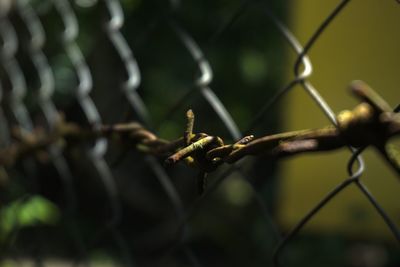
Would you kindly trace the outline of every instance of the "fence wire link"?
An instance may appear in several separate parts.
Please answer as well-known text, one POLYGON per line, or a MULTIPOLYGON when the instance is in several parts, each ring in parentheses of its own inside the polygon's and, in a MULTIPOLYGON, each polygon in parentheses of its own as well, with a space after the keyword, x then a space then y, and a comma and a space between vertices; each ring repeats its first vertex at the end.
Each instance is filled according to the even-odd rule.
MULTIPOLYGON (((37 72, 39 80, 38 97, 37 102, 40 107, 41 113, 44 118, 44 128, 51 132, 54 131, 57 123, 57 110, 52 100, 55 84, 54 75, 47 58, 43 52, 43 48, 46 41, 46 36, 40 20, 34 10, 27 1, 19 1, 17 4, 17 9, 29 33, 27 48, 30 58, 37 72)), ((74 188, 73 175, 62 153, 62 149, 59 145, 56 144, 49 146, 48 151, 52 162, 57 171, 63 185, 64 193, 64 197, 66 205, 65 210, 67 223, 66 224, 66 231, 71 234, 76 250, 77 258, 82 257, 85 253, 84 245, 78 228, 74 220, 77 213, 77 205, 76 194, 74 188)))
MULTIPOLYGON (((212 46, 214 41, 237 22, 241 16, 252 13, 256 9, 262 10, 266 20, 270 21, 297 55, 293 68, 294 78, 272 96, 268 96, 245 130, 241 131, 227 107, 210 85, 213 80, 212 66, 204 53, 205 49, 196 42, 179 18, 180 1, 170 1, 167 14, 153 25, 167 25, 175 34, 173 38, 184 46, 182 53, 190 55, 190 60, 200 73, 182 96, 176 96, 176 103, 165 103, 170 109, 164 118, 169 118, 177 109, 185 108, 190 95, 199 95, 209 106, 236 144, 226 145, 219 137, 192 133, 192 124, 181 139, 169 143, 157 137, 157 132, 147 131, 157 129, 143 96, 149 89, 142 85, 141 69, 128 40, 124 37, 123 30, 125 21, 123 8, 118 0, 96 1, 91 9, 104 8, 107 15, 96 22, 119 59, 119 63, 126 74, 126 79, 110 89, 109 94, 118 94, 141 124, 116 124, 110 128, 106 127, 95 99, 91 96, 97 89, 94 85, 95 70, 90 69, 78 39, 80 30, 80 17, 76 7, 68 0, 51 0, 54 9, 46 9, 48 13, 53 12, 63 23, 63 32, 59 34, 64 53, 70 62, 77 81, 74 97, 85 123, 78 121, 67 125, 67 137, 79 138, 78 147, 85 152, 83 156, 94 168, 99 185, 92 188, 103 188, 110 213, 104 208, 105 221, 98 222, 100 227, 91 238, 85 237, 77 219, 80 207, 76 177, 73 160, 69 159, 65 151, 71 149, 51 134, 60 128, 60 115, 54 95, 57 82, 55 72, 46 53, 46 46, 56 42, 48 37, 39 15, 29 1, 18 0, 7 14, 0 13, 1 66, 5 73, 0 79, 0 145, 1 153, 13 143, 15 128, 34 135, 39 127, 45 128, 50 141, 40 139, 30 142, 40 149, 45 148, 62 184, 66 207, 62 212, 66 218, 63 226, 71 235, 75 252, 74 264, 82 262, 88 265, 90 251, 103 243, 112 243, 123 266, 136 266, 132 243, 122 229, 122 225, 130 222, 123 210, 117 172, 110 166, 107 156, 111 149, 107 138, 119 130, 125 134, 125 126, 133 127, 135 133, 130 136, 135 141, 140 140, 139 150, 152 153, 142 154, 139 161, 134 155, 126 156, 136 166, 147 166, 160 185, 175 213, 174 232, 163 250, 161 259, 166 261, 178 253, 182 253, 184 260, 194 266, 202 266, 202 259, 188 243, 188 234, 190 230, 190 219, 194 217, 226 179, 236 174, 250 186, 263 216, 276 235, 274 251, 267 251, 276 267, 280 265, 286 248, 308 222, 333 199, 347 187, 354 184, 381 217, 400 244, 400 231, 361 179, 366 167, 361 155, 368 143, 356 148, 352 143, 342 141, 340 121, 318 90, 309 80, 314 71, 308 54, 320 37, 352 1, 342 0, 321 23, 303 47, 294 35, 274 13, 267 2, 244 0, 224 24, 215 31, 207 44, 212 46), (300 85, 330 121, 329 134, 339 136, 340 146, 348 145, 350 153, 347 169, 348 176, 323 197, 286 235, 281 234, 272 214, 268 210, 263 197, 251 180, 246 170, 246 161, 235 162, 242 157, 256 153, 252 150, 237 156, 245 146, 251 147, 256 140, 249 136, 256 127, 265 120, 267 112, 283 97, 291 91, 296 85, 300 85), (176 179, 177 174, 160 162, 157 157, 166 152, 171 152, 166 162, 171 164, 183 160, 193 160, 200 168, 198 179, 207 179, 207 173, 213 171, 224 162, 232 163, 217 171, 212 183, 206 187, 204 192, 189 207, 183 202, 176 179), (17 53, 26 53, 33 64, 39 85, 29 83, 17 58, 17 53), (43 120, 33 120, 33 115, 24 102, 31 87, 37 92, 36 102, 43 120), (10 17, 14 11, 20 16, 29 36, 27 44, 21 43, 16 32, 21 26, 14 23, 10 17), (9 91, 4 88, 8 80, 10 85, 9 91), (88 136, 80 138, 83 132, 88 136)), ((36 168, 40 163, 24 157, 22 169, 33 177, 38 173, 36 168)), ((13 165, 3 164, 1 173, 12 172, 13 165)), ((302 133, 295 136, 304 135, 303 145, 309 145, 308 133, 302 133)), ((41 255, 28 255, 37 259, 39 265, 43 260, 41 255)), ((140 180, 140 175, 134 174, 129 179, 140 180)), ((286 152, 298 148, 295 142, 286 152)), ((4 157, 0 157, 0 163, 4 162, 4 157)), ((279 137, 279 142, 286 140, 279 137)), ((311 150, 307 146, 304 151, 311 150)))
MULTIPOLYGON (((69 2, 65 0, 53 0, 58 13, 61 17, 64 24, 64 31, 62 40, 66 53, 71 61, 78 79, 78 84, 75 96, 79 105, 83 112, 88 124, 98 130, 102 122, 100 115, 90 95, 93 88, 92 78, 92 74, 76 41, 79 34, 79 26, 76 15, 69 2)), ((118 229, 118 224, 120 224, 122 216, 122 208, 120 203, 118 190, 111 170, 104 158, 107 148, 107 140, 103 138, 98 138, 93 145, 85 148, 88 157, 92 163, 103 186, 107 194, 108 202, 111 210, 111 214, 106 214, 107 218, 102 229, 96 233, 89 246, 95 246, 98 241, 104 239, 109 240, 109 236, 119 249, 120 257, 126 266, 132 266, 133 262, 128 252, 126 241, 118 229)))

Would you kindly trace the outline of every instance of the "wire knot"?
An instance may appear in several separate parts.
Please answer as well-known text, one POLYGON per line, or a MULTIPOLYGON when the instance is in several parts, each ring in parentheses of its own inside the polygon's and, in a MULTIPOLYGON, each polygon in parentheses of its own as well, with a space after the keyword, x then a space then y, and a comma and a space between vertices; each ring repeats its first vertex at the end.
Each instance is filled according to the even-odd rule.
POLYGON ((194 116, 193 112, 190 110, 186 113, 188 121, 187 128, 185 132, 183 137, 185 146, 181 148, 175 153, 167 158, 164 162, 168 165, 176 164, 178 162, 184 160, 187 165, 192 166, 198 169, 203 172, 207 173, 212 171, 216 169, 219 164, 218 164, 217 160, 207 157, 207 153, 212 150, 216 148, 224 146, 224 142, 220 137, 216 136, 211 136, 207 134, 203 133, 193 134, 194 116))

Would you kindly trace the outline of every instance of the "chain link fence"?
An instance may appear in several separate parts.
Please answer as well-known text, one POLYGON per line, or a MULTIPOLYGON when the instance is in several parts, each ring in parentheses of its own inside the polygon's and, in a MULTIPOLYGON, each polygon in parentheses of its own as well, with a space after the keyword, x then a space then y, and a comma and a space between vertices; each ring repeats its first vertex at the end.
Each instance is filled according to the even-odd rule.
MULTIPOLYGON (((72 2, 65 0, 37 1, 9 0, 0 3, 1 69, 1 100, 0 121, 2 150, 17 141, 15 132, 29 133, 54 132, 60 116, 83 127, 98 130, 104 125, 136 121, 163 138, 172 139, 183 135, 186 124, 184 114, 191 107, 196 113, 195 131, 218 134, 225 140, 235 142, 250 134, 261 136, 279 130, 282 112, 281 99, 296 86, 302 87, 334 126, 338 125, 336 115, 308 78, 314 72, 308 54, 320 37, 352 1, 340 0, 303 46, 286 25, 289 2, 263 1, 184 3, 176 0, 168 2, 154 1, 79 0, 72 2), (238 59, 249 47, 258 53, 247 55, 244 79, 239 74, 238 59), (288 67, 284 46, 289 46, 298 56, 293 66, 288 67), (265 66, 253 59, 265 55, 274 67, 264 76, 265 66), (295 77, 283 86, 284 73, 290 67, 295 77)), ((355 186, 373 206, 399 243, 400 235, 395 222, 387 214, 360 178, 366 169, 361 155, 363 149, 349 148, 348 176, 325 196, 286 234, 277 222, 276 202, 285 200, 279 197, 279 174, 276 170, 276 163, 262 156, 245 158, 231 165, 223 165, 206 177, 207 184, 202 194, 197 193, 198 171, 183 165, 165 166, 159 158, 143 153, 130 144, 119 144, 101 136, 88 142, 71 145, 61 142, 52 143, 43 150, 1 168, 1 263, 19 266, 103 266, 104 262, 118 266, 266 266, 316 265, 312 255, 306 255, 303 263, 291 260, 300 247, 289 247, 303 238, 299 233, 317 213, 349 186, 355 186)))

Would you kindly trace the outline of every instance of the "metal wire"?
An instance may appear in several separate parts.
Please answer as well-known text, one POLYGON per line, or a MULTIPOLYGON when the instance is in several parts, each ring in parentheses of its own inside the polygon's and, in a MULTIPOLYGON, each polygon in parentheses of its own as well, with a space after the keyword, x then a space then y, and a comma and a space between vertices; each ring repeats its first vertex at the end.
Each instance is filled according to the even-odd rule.
POLYGON ((26 130, 30 132, 33 128, 32 122, 29 117, 28 112, 24 104, 23 105, 23 100, 26 94, 26 82, 21 69, 16 59, 15 58, 15 54, 18 48, 18 42, 14 28, 5 16, 0 24, 1 28, 0 30, 2 35, 3 40, 2 59, 2 63, 6 71, 11 83, 12 88, 9 103, 9 105, 18 124, 26 130))
MULTIPOLYGON (((162 254, 164 260, 179 251, 185 255, 185 259, 194 266, 202 266, 202 260, 187 242, 191 219, 228 177, 234 173, 238 175, 252 187, 254 196, 267 223, 275 236, 274 240, 277 244, 274 251, 269 253, 275 266, 280 266, 285 250, 314 216, 347 187, 354 184, 372 205, 400 244, 400 232, 395 223, 388 215, 360 178, 366 169, 361 154, 366 147, 356 149, 349 146, 350 156, 347 168, 349 176, 331 190, 285 235, 281 235, 274 219, 267 208, 262 195, 250 180, 245 169, 249 165, 246 161, 237 163, 225 168, 213 177, 214 182, 209 185, 203 195, 186 208, 180 191, 174 182, 174 173, 169 171, 153 156, 145 156, 139 161, 134 163, 148 166, 157 179, 175 212, 174 237, 162 254)), ((61 180, 67 205, 66 213, 70 221, 65 224, 73 232, 74 246, 81 255, 74 261, 85 261, 89 250, 103 239, 107 241, 111 238, 125 266, 133 266, 132 248, 119 227, 124 221, 118 188, 112 171, 105 158, 108 151, 108 142, 106 138, 97 136, 94 142, 81 147, 94 168, 102 186, 105 190, 107 202, 111 210, 101 228, 89 242, 83 242, 79 228, 74 221, 74 216, 78 214, 78 204, 74 182, 74 174, 63 154, 63 147, 59 144, 52 144, 48 149, 52 163, 55 167, 61 180)), ((244 132, 246 136, 262 123, 271 107, 292 90, 296 85, 300 85, 335 127, 339 127, 335 114, 318 90, 309 80, 313 72, 313 66, 308 54, 321 36, 350 3, 350 0, 342 0, 321 23, 303 47, 296 37, 282 22, 268 4, 261 1, 244 0, 224 23, 212 34, 207 44, 210 46, 246 14, 250 14, 261 7, 265 15, 265 19, 270 21, 297 55, 293 67, 294 77, 283 88, 277 89, 275 95, 266 99, 244 132)), ((154 27, 158 27, 164 20, 175 34, 174 38, 184 45, 183 53, 189 54, 192 61, 200 73, 185 94, 174 103, 164 103, 171 108, 168 114, 183 107, 190 96, 199 94, 208 104, 216 115, 216 119, 225 127, 233 140, 239 140, 243 135, 230 112, 210 85, 214 79, 212 67, 202 48, 195 40, 179 18, 181 2, 170 0, 167 16, 162 18, 154 27)), ((124 10, 118 0, 103 0, 104 6, 108 16, 98 23, 120 59, 120 63, 127 76, 126 80, 121 82, 119 94, 141 123, 148 128, 153 128, 151 114, 139 92, 149 90, 141 87, 141 69, 128 42, 121 31, 124 26, 124 10)), ((42 125, 34 125, 24 101, 29 86, 16 57, 19 47, 15 26, 6 15, 0 15, 0 34, 2 39, 1 56, 1 64, 6 73, 11 85, 8 101, 3 104, 11 110, 12 118, 6 117, 0 108, 0 126, 1 146, 7 146, 11 141, 9 126, 18 126, 29 132, 42 125)), ((64 51, 71 63, 78 81, 74 97, 78 104, 89 128, 100 130, 102 126, 102 119, 91 94, 95 90, 92 79, 93 73, 86 61, 81 46, 78 42, 79 30, 79 16, 68 0, 51 0, 63 24, 62 43, 64 51)), ((47 38, 40 19, 34 8, 26 1, 17 1, 16 7, 29 33, 27 52, 33 64, 39 80, 37 103, 45 120, 45 126, 50 133, 56 129, 58 121, 56 105, 53 99, 57 81, 44 51, 46 43, 53 41, 47 38)), ((4 102, 3 97, 6 93, 0 82, 0 102, 4 102)), ((135 174, 131 179, 140 179, 139 175, 135 174)), ((33 169, 27 172, 33 174, 33 169)))
MULTIPOLYGON (((278 266, 278 256, 285 243, 291 238, 291 235, 297 233, 311 217, 331 199, 337 193, 341 191, 345 188, 352 182, 355 182, 356 184, 382 217, 396 238, 400 241, 399 236, 399 231, 395 226, 394 222, 390 219, 386 212, 380 206, 375 198, 368 192, 367 188, 359 179, 364 169, 364 164, 361 158, 358 156, 362 151, 358 151, 350 147, 350 149, 353 155, 349 163, 350 167, 354 162, 354 157, 357 156, 356 158, 359 164, 359 170, 354 174, 350 173, 351 176, 334 190, 325 198, 319 202, 315 208, 300 221, 290 234, 287 235, 276 251, 274 257, 274 261, 278 266)), ((332 12, 322 23, 306 44, 304 48, 300 47, 294 37, 288 38, 288 42, 294 47, 299 55, 294 66, 294 71, 296 75, 298 74, 302 60, 320 35, 340 12, 350 1, 346 0, 340 2, 332 12)), ((320 95, 310 82, 306 81, 311 72, 300 80, 301 84, 311 97, 331 121, 334 125, 338 125, 333 111, 320 95)))
MULTIPOLYGON (((68 1, 62 0, 53 0, 58 13, 62 19, 64 24, 63 43, 65 50, 73 65, 75 72, 78 77, 78 84, 76 94, 76 98, 88 122, 92 127, 97 128, 101 126, 101 119, 96 107, 89 94, 92 89, 92 76, 79 47, 76 42, 79 30, 76 16, 68 1)), ((132 261, 128 253, 126 242, 119 231, 117 230, 117 226, 120 222, 122 215, 121 207, 118 195, 118 191, 112 174, 110 169, 103 157, 107 149, 107 140, 99 138, 92 147, 86 147, 87 154, 94 166, 107 194, 108 200, 111 210, 111 215, 107 215, 108 217, 103 230, 99 231, 94 239, 96 241, 105 232, 109 232, 119 248, 126 266, 132 266, 132 261)))
MULTIPOLYGON (((16 54, 20 46, 15 29, 7 16, 9 14, 4 14, 4 16, 0 17, 0 32, 3 43, 1 54, 1 62, 10 82, 11 89, 7 98, 5 105, 10 111, 9 116, 5 121, 8 122, 10 128, 17 128, 27 132, 33 132, 33 123, 24 102, 24 99, 27 93, 27 87, 26 80, 20 65, 16 58, 16 54)), ((26 195, 38 190, 37 177, 37 167, 32 159, 25 159, 22 163, 22 171, 20 168, 21 173, 29 175, 31 179, 27 180, 23 185, 27 191, 26 195)), ((40 251, 39 232, 34 230, 32 237, 39 246, 32 247, 30 252, 36 264, 41 265, 40 251)), ((20 225, 18 222, 13 233, 13 238, 17 237, 20 229, 20 225)), ((15 250, 18 254, 19 249, 16 244, 11 244, 11 249, 15 250)), ((10 136, 7 136, 5 140, 7 143, 11 140, 10 136)))
POLYGON ((195 85, 199 88, 203 96, 214 110, 224 124, 227 128, 230 134, 234 140, 238 140, 242 137, 238 127, 229 113, 222 103, 216 95, 209 86, 212 80, 213 75, 211 67, 198 46, 192 38, 174 21, 170 21, 171 26, 176 32, 179 38, 189 52, 200 71, 200 77, 195 81, 195 85))
MULTIPOLYGON (((30 36, 28 46, 28 51, 31 59, 37 71, 40 84, 38 91, 38 103, 45 119, 46 127, 49 131, 54 131, 58 120, 56 107, 52 100, 52 96, 54 92, 54 76, 52 70, 49 65, 46 55, 42 51, 46 38, 44 30, 40 20, 31 6, 26 2, 21 1, 18 5, 18 10, 28 30, 30 36)), ((72 173, 62 153, 62 148, 58 145, 53 145, 48 148, 52 163, 54 164, 63 185, 66 206, 65 210, 68 220, 66 224, 67 231, 72 235, 77 252, 81 257, 86 254, 79 230, 74 219, 77 213, 77 202, 72 173)))
MULTIPOLYGON (((111 19, 106 23, 106 32, 109 39, 123 62, 128 78, 122 85, 122 90, 130 107, 140 120, 147 126, 151 126, 151 122, 146 108, 142 100, 138 94, 137 90, 140 84, 140 74, 138 65, 129 46, 120 31, 124 23, 124 15, 119 2, 116 0, 106 0, 105 3, 111 19)), ((176 213, 178 223, 176 225, 181 225, 184 218, 183 205, 180 197, 175 187, 172 183, 170 178, 157 160, 151 156, 146 156, 145 161, 150 167, 162 186, 172 205, 176 213)), ((193 253, 189 248, 185 247, 184 250, 190 260, 198 266, 201 266, 193 253)), ((187 231, 186 227, 177 230, 183 233, 187 231)))
POLYGON ((117 0, 109 0, 105 2, 110 15, 110 19, 106 25, 106 31, 109 38, 121 59, 122 59, 125 69, 128 75, 128 79, 124 83, 122 88, 130 105, 138 115, 141 120, 146 124, 150 124, 150 118, 146 109, 145 105, 138 94, 137 90, 140 84, 140 72, 136 61, 129 47, 119 29, 124 25, 124 15, 121 6, 117 0))

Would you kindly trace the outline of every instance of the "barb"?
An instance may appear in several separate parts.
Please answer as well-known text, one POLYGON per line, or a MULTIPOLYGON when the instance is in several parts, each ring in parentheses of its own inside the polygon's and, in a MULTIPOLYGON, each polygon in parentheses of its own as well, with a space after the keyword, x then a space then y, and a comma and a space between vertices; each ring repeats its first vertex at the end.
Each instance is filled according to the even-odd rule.
MULTIPOLYGON (((64 23, 63 46, 72 63, 79 81, 76 98, 87 120, 87 126, 78 125, 72 122, 65 122, 57 112, 51 99, 54 88, 54 77, 42 50, 45 36, 35 12, 24 1, 22 17, 31 35, 29 53, 37 71, 40 83, 39 94, 39 105, 47 123, 33 127, 23 101, 26 91, 26 83, 15 56, 19 43, 7 18, 0 15, 0 33, 3 39, 1 61, 9 77, 12 89, 10 94, 12 101, 8 104, 17 126, 8 129, 0 109, 0 135, 2 143, 0 147, 0 168, 13 167, 21 160, 33 156, 41 160, 46 159, 42 154, 49 154, 61 175, 69 172, 68 165, 57 162, 59 156, 63 162, 62 152, 65 147, 78 145, 86 148, 89 158, 97 170, 107 191, 113 213, 105 231, 111 235, 129 265, 131 265, 128 247, 121 234, 116 227, 122 215, 118 201, 118 193, 109 168, 104 158, 109 141, 121 142, 125 148, 139 150, 145 155, 144 160, 152 169, 169 198, 177 214, 179 231, 176 237, 183 251, 195 266, 200 265, 195 254, 185 245, 184 240, 189 217, 193 214, 190 210, 185 212, 178 192, 158 159, 163 159, 167 168, 180 162, 199 170, 198 184, 201 195, 198 200, 204 200, 233 171, 245 176, 241 159, 251 156, 263 156, 269 161, 304 153, 329 150, 349 146, 352 154, 348 164, 348 178, 338 185, 310 210, 286 236, 277 238, 278 245, 273 256, 274 264, 279 265, 283 251, 309 221, 329 202, 347 187, 353 183, 375 208, 400 243, 400 233, 396 226, 360 179, 364 169, 364 163, 360 155, 367 146, 373 146, 400 176, 400 151, 387 142, 391 137, 398 136, 400 129, 400 116, 390 106, 364 83, 355 82, 350 87, 361 102, 353 110, 341 112, 337 117, 317 90, 308 80, 314 70, 308 54, 320 37, 351 0, 338 1, 337 5, 311 36, 303 48, 293 35, 267 7, 266 13, 298 55, 293 66, 294 78, 271 98, 265 100, 264 105, 250 123, 244 138, 231 116, 210 86, 212 79, 212 70, 200 47, 178 21, 168 17, 168 22, 200 71, 200 75, 182 98, 173 107, 181 107, 190 95, 199 93, 213 109, 236 142, 226 143, 220 137, 194 131, 194 114, 189 110, 187 114, 187 124, 180 137, 171 141, 162 139, 152 132, 150 117, 145 105, 138 92, 141 81, 140 69, 131 49, 121 32, 124 22, 124 13, 118 0, 104 0, 109 15, 105 24, 104 31, 121 60, 128 78, 120 85, 125 99, 137 117, 138 122, 103 125, 95 104, 89 95, 92 89, 91 73, 76 41, 79 28, 77 18, 69 2, 64 0, 52 0, 64 23), (301 85, 333 124, 322 128, 282 133, 259 137, 250 135, 263 118, 269 108, 296 85, 301 85), (222 175, 203 192, 208 174, 220 168, 224 164, 233 164, 222 175)), ((218 29, 209 42, 217 38, 257 1, 243 0, 228 22, 218 29)), ((180 1, 170 0, 170 11, 167 15, 175 17, 180 1)), ((262 208, 261 194, 254 192, 262 208)), ((268 222, 273 223, 267 212, 268 222)), ((0 102, 3 93, 0 86, 0 102)), ((200 201, 195 201, 196 208, 200 201)))
MULTIPOLYGON (((140 72, 137 63, 129 46, 120 31, 123 25, 124 19, 120 4, 117 0, 106 0, 106 6, 111 18, 107 23, 106 28, 106 32, 115 49, 119 55, 124 65, 126 72, 128 75, 128 80, 123 85, 122 89, 131 109, 137 114, 139 118, 145 125, 150 126, 151 122, 146 108, 137 92, 137 90, 140 84, 140 72)), ((175 211, 179 225, 183 222, 184 214, 183 204, 177 191, 164 169, 154 157, 146 155, 145 160, 149 165, 162 187, 170 201, 175 211)), ((153 135, 147 133, 148 137, 153 135)), ((185 232, 186 228, 181 230, 185 232)), ((185 251, 189 250, 187 247, 185 251)), ((142 134, 146 135, 143 131, 142 134)))
MULTIPOLYGON (((380 97, 364 97, 371 89, 361 82, 354 82, 352 87, 354 92, 363 102, 350 111, 343 111, 337 116, 338 128, 331 126, 314 130, 307 130, 285 133, 253 139, 253 136, 246 137, 231 145, 225 145, 220 138, 202 133, 198 134, 193 133, 194 116, 190 110, 187 114, 188 122, 187 128, 182 138, 170 142, 159 138, 138 123, 119 124, 97 128, 83 128, 72 123, 59 122, 56 133, 51 137, 45 135, 34 138, 21 132, 16 136, 21 142, 13 149, 0 151, 0 163, 5 163, 6 154, 8 158, 13 155, 18 158, 39 150, 62 139, 71 144, 93 140, 103 137, 113 139, 135 147, 143 152, 162 157, 167 157, 166 164, 173 164, 184 160, 188 165, 197 167, 204 174, 214 170, 223 162, 232 163, 244 156, 264 154, 274 159, 299 153, 328 150, 350 145, 361 148, 352 155, 349 164, 349 170, 350 178, 341 183, 316 205, 279 244, 274 255, 274 262, 279 265, 279 256, 286 245, 319 210, 334 197, 350 184, 355 183, 369 199, 393 232, 396 238, 400 241, 400 234, 395 225, 365 187, 359 180, 364 168, 364 163, 360 161, 358 170, 353 174, 352 167, 361 152, 369 145, 378 146, 385 143, 387 139, 400 133, 400 119, 399 114, 380 109, 379 103, 384 103, 380 97)), ((176 199, 174 204, 178 206, 180 202, 176 199)))
MULTIPOLYGON (((56 132, 51 136, 30 136, 21 131, 14 137, 20 139, 21 143, 2 152, 0 162, 5 163, 12 158, 16 159, 30 153, 41 149, 61 139, 71 142, 83 142, 103 137, 112 138, 135 145, 140 151, 160 157, 168 156, 165 161, 168 166, 184 160, 188 165, 193 166, 204 172, 210 172, 216 169, 222 163, 234 163, 245 156, 262 154, 272 159, 277 159, 306 152, 333 150, 344 146, 363 147, 371 145, 380 148, 389 139, 393 136, 400 134, 400 114, 381 110, 375 107, 376 99, 368 99, 371 103, 363 102, 355 107, 352 111, 347 110, 343 111, 337 116, 338 126, 327 126, 323 128, 282 133, 253 139, 253 135, 246 137, 231 145, 225 145, 222 139, 217 136, 211 136, 204 133, 193 134, 194 115, 188 111, 188 126, 184 136, 173 141, 168 141, 161 139, 138 123, 120 124, 89 129, 85 129, 72 123, 60 122, 56 132)), ((363 100, 365 93, 370 90, 364 83, 354 82, 352 88, 354 93, 363 100)), ((378 101, 384 101, 380 97, 378 101)))
MULTIPOLYGON (((141 79, 139 67, 127 42, 119 30, 123 27, 124 19, 124 15, 118 0, 106 0, 105 3, 111 19, 106 24, 106 32, 108 37, 121 59, 128 77, 127 81, 124 82, 122 89, 131 109, 138 115, 139 120, 147 126, 151 126, 151 120, 145 105, 137 92, 141 79)), ((183 220, 183 204, 177 191, 164 169, 154 157, 146 155, 145 160, 157 178, 170 201, 175 211, 179 225, 183 220)), ((155 137, 151 132, 140 131, 136 133, 137 137, 141 136, 147 138, 149 143, 153 141, 157 142, 155 137)), ((142 149, 147 150, 144 145, 142 149)), ((163 142, 163 140, 159 140, 158 141, 163 142)))
POLYGON ((169 22, 172 28, 176 33, 179 39, 184 45, 191 55, 191 56, 198 66, 200 72, 200 76, 195 83, 196 87, 200 89, 200 91, 203 96, 211 106, 227 128, 232 138, 236 140, 240 138, 241 134, 238 127, 229 113, 214 92, 210 89, 209 84, 211 83, 213 75, 210 65, 204 56, 202 52, 191 36, 186 33, 180 26, 171 19, 169 22))
MULTIPOLYGON (((151 121, 146 108, 137 92, 141 79, 139 67, 128 44, 119 30, 123 27, 124 17, 120 4, 117 0, 107 0, 105 3, 111 19, 106 23, 106 32, 115 49, 119 55, 124 65, 126 72, 128 75, 128 79, 123 85, 122 89, 131 109, 138 115, 140 121, 144 123, 147 126, 151 126, 151 121)), ((146 155, 145 160, 149 165, 173 205, 178 221, 178 225, 183 219, 183 204, 177 191, 164 169, 154 157, 146 155)), ((155 145, 158 141, 163 144, 167 142, 160 139, 156 141, 157 137, 153 134, 145 130, 146 131, 139 131, 133 135, 138 138, 144 138, 149 145, 153 141, 155 145)), ((172 149, 177 145, 172 142, 171 144, 165 146, 165 150, 172 149)), ((141 149, 148 150, 147 146, 142 146, 141 149)))

